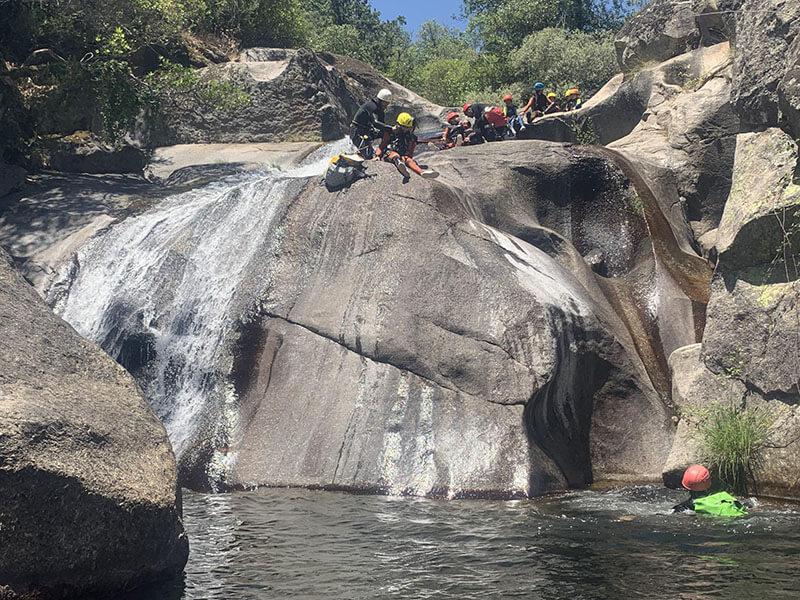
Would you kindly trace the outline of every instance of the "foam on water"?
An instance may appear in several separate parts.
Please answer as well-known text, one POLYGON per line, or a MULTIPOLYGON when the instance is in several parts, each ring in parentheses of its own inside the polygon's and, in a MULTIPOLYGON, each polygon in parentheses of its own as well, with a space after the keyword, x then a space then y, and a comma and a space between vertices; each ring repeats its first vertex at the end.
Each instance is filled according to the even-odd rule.
POLYGON ((246 281, 253 261, 263 260, 262 250, 281 202, 300 189, 297 179, 322 175, 331 156, 352 148, 347 140, 343 140, 324 146, 307 157, 297 168, 284 172, 267 170, 230 177, 206 186, 166 198, 150 210, 116 224, 81 249, 70 268, 64 269, 50 299, 56 311, 83 336, 95 341, 116 359, 129 349, 132 335, 142 341, 137 351, 155 358, 140 382, 150 402, 165 425, 178 457, 186 450, 199 426, 203 409, 213 402, 220 407, 215 428, 229 431, 234 417, 234 392, 224 380, 226 342, 248 293, 255 294, 254 282, 246 281))

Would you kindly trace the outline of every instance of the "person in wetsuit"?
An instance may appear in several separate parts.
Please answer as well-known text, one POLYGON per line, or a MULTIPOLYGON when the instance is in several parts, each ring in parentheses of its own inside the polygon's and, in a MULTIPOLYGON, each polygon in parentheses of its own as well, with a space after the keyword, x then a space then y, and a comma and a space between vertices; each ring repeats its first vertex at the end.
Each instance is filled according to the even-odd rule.
POLYGON ((382 141, 375 155, 385 161, 393 163, 406 180, 410 177, 409 170, 410 170, 424 178, 432 179, 438 177, 439 173, 431 169, 424 169, 414 160, 413 155, 418 142, 417 137, 414 133, 415 123, 413 116, 405 112, 399 114, 397 118, 397 126, 384 132, 382 141))
POLYGON ((674 513, 693 511, 698 514, 728 517, 739 517, 748 515, 747 510, 740 501, 725 491, 711 492, 712 484, 710 472, 704 465, 695 464, 687 468, 682 479, 682 486, 690 492, 690 498, 672 508, 674 513))
POLYGON ((366 159, 374 158, 374 152, 371 141, 381 138, 386 130, 390 129, 385 123, 385 111, 393 94, 387 89, 381 89, 375 97, 363 103, 355 114, 351 123, 350 134, 351 140, 356 147, 359 155, 366 159))

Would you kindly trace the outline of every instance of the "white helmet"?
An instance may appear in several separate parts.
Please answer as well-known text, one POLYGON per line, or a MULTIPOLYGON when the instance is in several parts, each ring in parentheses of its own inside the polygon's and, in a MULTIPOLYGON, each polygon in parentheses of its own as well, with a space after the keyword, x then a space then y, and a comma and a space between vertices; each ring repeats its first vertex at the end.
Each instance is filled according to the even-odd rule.
POLYGON ((385 102, 389 102, 391 100, 392 96, 392 92, 389 90, 384 88, 380 90, 377 94, 377 98, 385 102))

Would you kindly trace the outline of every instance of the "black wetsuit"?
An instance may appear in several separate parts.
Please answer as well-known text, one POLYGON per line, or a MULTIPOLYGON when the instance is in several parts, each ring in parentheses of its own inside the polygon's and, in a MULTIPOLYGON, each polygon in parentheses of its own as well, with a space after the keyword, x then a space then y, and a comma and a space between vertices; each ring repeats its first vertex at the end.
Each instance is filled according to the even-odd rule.
POLYGON ((351 123, 350 134, 351 140, 361 155, 370 154, 364 158, 372 158, 372 149, 370 141, 381 138, 384 132, 388 128, 385 124, 385 110, 381 101, 375 98, 364 103, 355 114, 351 123))

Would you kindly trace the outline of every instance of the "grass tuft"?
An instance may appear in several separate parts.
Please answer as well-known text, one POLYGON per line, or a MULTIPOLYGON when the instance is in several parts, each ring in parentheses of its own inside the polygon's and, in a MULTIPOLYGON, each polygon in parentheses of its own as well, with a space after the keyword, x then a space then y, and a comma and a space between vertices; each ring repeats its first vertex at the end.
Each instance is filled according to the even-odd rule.
POLYGON ((754 471, 759 461, 760 455, 767 442, 774 424, 774 418, 766 411, 758 408, 738 407, 727 404, 717 404, 708 411, 700 422, 700 428, 707 462, 717 473, 721 481, 736 493, 745 494, 749 493, 748 484, 754 481, 754 471))

